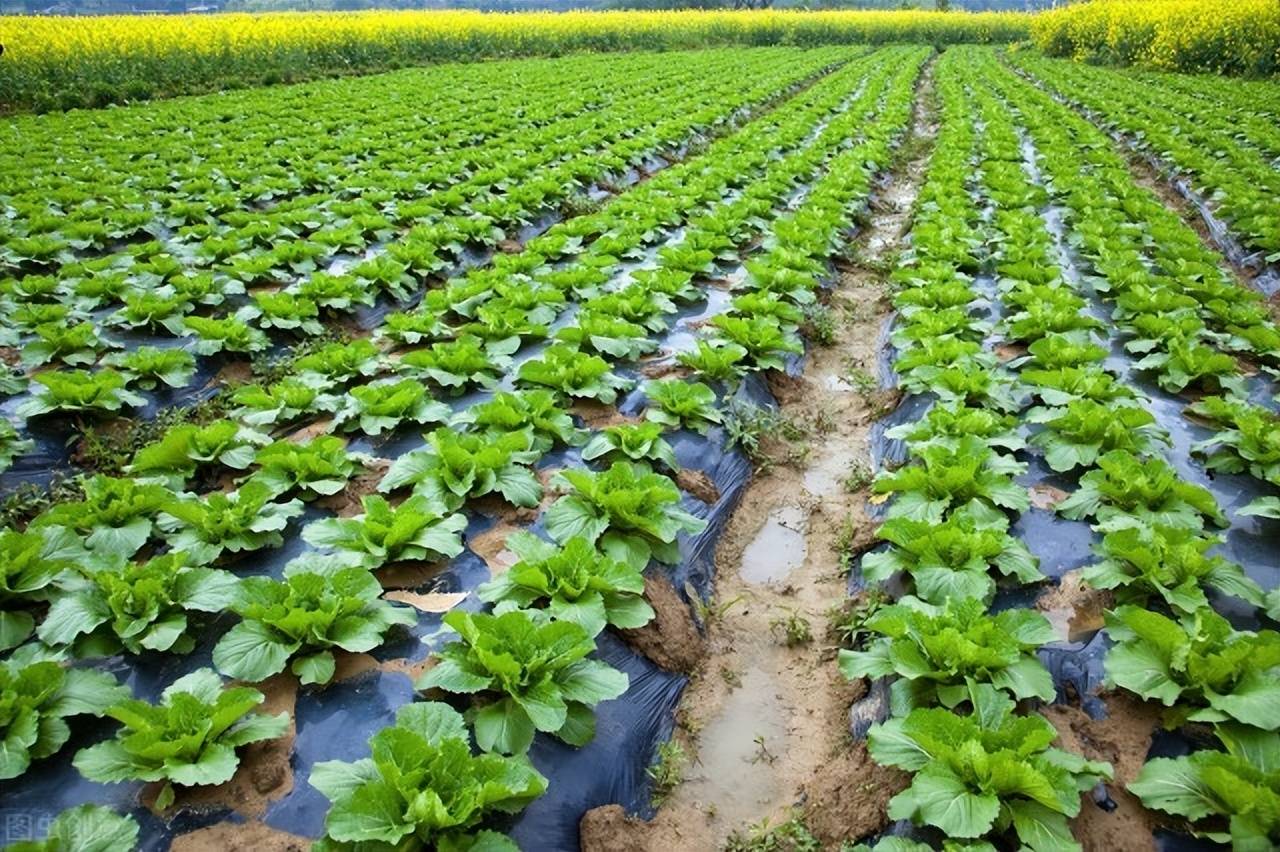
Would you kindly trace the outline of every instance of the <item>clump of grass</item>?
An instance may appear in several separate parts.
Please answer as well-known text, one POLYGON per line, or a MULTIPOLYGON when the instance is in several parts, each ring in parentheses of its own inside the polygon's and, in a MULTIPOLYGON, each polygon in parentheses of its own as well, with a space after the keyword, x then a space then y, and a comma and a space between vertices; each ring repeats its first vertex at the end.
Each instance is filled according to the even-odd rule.
POLYGON ((859 528, 851 515, 846 515, 833 543, 833 549, 837 556, 840 575, 847 577, 852 570, 854 562, 859 554, 859 548, 857 547, 859 528))
MULTIPOLYGON (((823 846, 804 822, 801 815, 795 814, 785 822, 771 826, 767 818, 747 828, 745 832, 735 831, 725 843, 724 852, 822 852, 823 846)), ((841 847, 841 852, 853 846, 847 844, 841 847)))
POLYGON ((869 371, 864 368, 850 364, 847 380, 857 393, 865 397, 873 393, 879 389, 879 384, 877 380, 869 371))
POLYGON ((743 600, 742 596, 737 596, 726 601, 719 602, 715 601, 703 601, 698 595, 691 595, 696 620, 705 628, 722 620, 729 610, 743 600))
POLYGON ((857 649, 862 643, 866 622, 882 607, 889 603, 889 598, 882 590, 876 589, 862 592, 831 608, 828 613, 828 618, 830 637, 844 648, 857 649))
POLYGON ((683 780, 687 757, 683 747, 678 741, 673 739, 660 744, 657 749, 656 760, 645 771, 652 782, 651 801, 655 808, 660 807, 683 780))
POLYGON ((806 442, 809 432, 805 425, 773 409, 734 400, 729 405, 724 415, 724 425, 729 445, 740 447, 759 471, 767 471, 777 460, 765 451, 765 438, 785 441, 788 445, 782 455, 782 460, 789 464, 801 464, 808 456, 809 448, 806 442))
POLYGON ((808 620, 794 610, 788 610, 786 614, 776 617, 770 621, 770 631, 773 636, 788 647, 795 647, 810 644, 813 640, 812 629, 808 620))
POLYGON ((50 506, 66 502, 75 502, 83 499, 84 495, 81 477, 66 477, 55 473, 48 486, 44 487, 28 482, 21 483, 17 487, 0 499, 0 526, 7 528, 20 528, 50 506))
POLYGON ((229 396, 225 389, 193 405, 161 409, 152 419, 112 420, 103 425, 86 426, 75 449, 74 461, 78 466, 93 472, 116 476, 120 476, 139 450, 161 439, 170 428, 183 424, 205 425, 226 416, 229 396))
POLYGON ((836 321, 835 312, 825 305, 815 303, 805 308, 803 333, 807 339, 820 346, 831 346, 836 340, 836 321))
POLYGON ((870 484, 874 477, 874 473, 869 464, 861 460, 856 460, 851 464, 849 474, 844 478, 843 485, 845 491, 852 494, 862 490, 870 484))

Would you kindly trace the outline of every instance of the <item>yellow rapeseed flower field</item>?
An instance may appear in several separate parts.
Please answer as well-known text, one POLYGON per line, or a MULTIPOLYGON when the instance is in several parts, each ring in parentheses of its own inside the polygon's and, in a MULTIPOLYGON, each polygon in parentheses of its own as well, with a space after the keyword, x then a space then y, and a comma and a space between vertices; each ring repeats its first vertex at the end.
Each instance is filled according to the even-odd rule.
POLYGON ((1273 75, 1280 72, 1280 4, 1273 0, 1094 0, 1036 15, 1031 24, 1034 43, 1046 52, 1055 55, 1141 65, 1169 71, 1273 75))
POLYGON ((727 44, 920 43, 1005 42, 1028 37, 1028 17, 1017 13, 945 13, 914 11, 718 11, 595 12, 502 14, 461 11, 294 12, 263 14, 0 18, 0 42, 7 48, 0 60, 0 108, 52 108, 379 69, 430 62, 563 53, 588 50, 678 49, 727 44))

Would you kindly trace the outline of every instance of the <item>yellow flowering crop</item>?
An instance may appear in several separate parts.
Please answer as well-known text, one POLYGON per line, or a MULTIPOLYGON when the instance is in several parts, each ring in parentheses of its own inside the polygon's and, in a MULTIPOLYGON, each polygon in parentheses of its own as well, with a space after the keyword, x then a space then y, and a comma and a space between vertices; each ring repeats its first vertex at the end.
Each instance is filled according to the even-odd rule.
POLYGON ((1169 71, 1273 75, 1280 71, 1280 5, 1274 0, 1093 0, 1037 15, 1032 21, 1032 35, 1037 47, 1053 55, 1141 65, 1169 71))
POLYGON ((0 17, 0 42, 7 48, 0 60, 0 108, 51 108, 111 102, 167 94, 274 82, 440 61, 551 54, 585 50, 676 49, 730 44, 917 43, 1001 42, 1028 37, 1028 16, 1015 13, 946 13, 911 11, 692 11, 533 13, 501 14, 464 11, 371 11, 153 16, 58 17, 0 17))

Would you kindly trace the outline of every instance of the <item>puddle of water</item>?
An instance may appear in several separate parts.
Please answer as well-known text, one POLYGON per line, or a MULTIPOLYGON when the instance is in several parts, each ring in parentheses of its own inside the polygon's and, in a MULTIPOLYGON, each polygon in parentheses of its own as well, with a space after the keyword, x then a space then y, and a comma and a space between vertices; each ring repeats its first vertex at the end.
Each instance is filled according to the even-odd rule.
POLYGON ((845 479, 851 471, 852 458, 844 453, 823 453, 812 466, 804 471, 804 490, 815 496, 835 496, 845 489, 845 479))
POLYGON ((846 479, 851 475, 855 464, 861 462, 864 468, 870 463, 854 447, 837 443, 822 447, 821 452, 815 454, 812 465, 805 470, 803 477, 804 488, 814 497, 835 497, 844 491, 846 479))
POLYGON ((740 576, 749 583, 764 584, 781 580, 804 563, 807 555, 807 542, 808 516, 804 509, 796 506, 784 506, 771 512, 762 528, 743 553, 740 568, 740 576))
POLYGON ((711 823, 722 839, 732 830, 755 823, 785 791, 768 765, 786 752, 789 710, 781 701, 771 676, 759 668, 751 667, 742 676, 741 685, 727 697, 718 714, 708 722, 699 734, 696 764, 690 770, 690 776, 681 787, 679 795, 713 815, 711 823))

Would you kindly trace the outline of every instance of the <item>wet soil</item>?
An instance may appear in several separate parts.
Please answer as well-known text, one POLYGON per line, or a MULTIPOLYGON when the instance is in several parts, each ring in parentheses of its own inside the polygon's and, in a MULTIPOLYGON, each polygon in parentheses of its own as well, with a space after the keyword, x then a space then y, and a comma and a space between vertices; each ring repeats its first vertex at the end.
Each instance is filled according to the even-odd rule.
POLYGON ((633 648, 665 670, 689 674, 697 669, 705 654, 706 640, 698 629, 689 607, 667 580, 660 576, 646 576, 644 596, 654 610, 656 616, 645 627, 619 631, 622 638, 633 648))
POLYGON ((1115 771, 1114 781, 1106 785, 1113 808, 1109 811, 1086 794, 1079 815, 1071 821, 1073 833, 1085 850, 1116 848, 1117 841, 1122 838, 1126 852, 1154 852, 1157 847, 1152 832, 1157 826, 1156 820, 1125 787, 1136 778, 1147 756, 1153 734, 1159 722, 1159 708, 1131 696, 1117 693, 1103 696, 1108 716, 1096 721, 1074 706, 1056 705, 1043 708, 1041 712, 1059 731, 1058 746, 1092 759, 1110 762, 1115 771))

